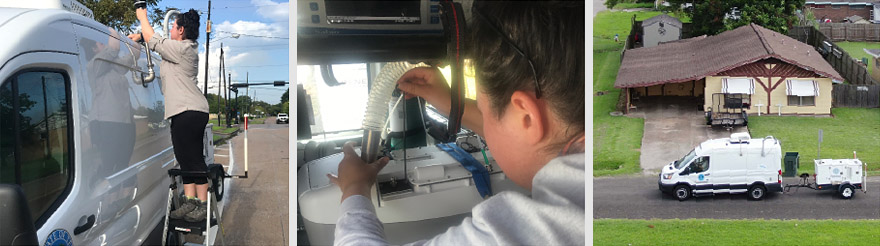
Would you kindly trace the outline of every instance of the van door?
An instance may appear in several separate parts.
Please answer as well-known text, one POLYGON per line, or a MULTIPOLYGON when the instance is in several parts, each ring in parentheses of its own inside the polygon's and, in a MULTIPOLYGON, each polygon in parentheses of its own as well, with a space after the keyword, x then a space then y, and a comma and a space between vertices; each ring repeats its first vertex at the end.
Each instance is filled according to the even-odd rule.
POLYGON ((78 80, 76 71, 79 67, 74 54, 60 51, 32 51, 20 54, 7 61, 0 61, 4 65, 0 69, 0 183, 20 184, 25 194, 39 241, 51 245, 76 242, 76 235, 80 235, 91 226, 87 207, 91 204, 79 202, 88 199, 81 191, 81 170, 76 161, 79 157, 76 147, 75 113, 77 106, 72 88, 78 80))
POLYGON ((83 92, 83 130, 90 142, 83 144, 84 159, 88 160, 85 169, 89 171, 88 182, 96 189, 92 190, 95 202, 96 225, 86 237, 86 244, 132 245, 140 243, 164 216, 165 198, 169 181, 165 171, 173 165, 173 154, 168 127, 164 122, 164 111, 163 98, 157 84, 158 79, 146 84, 135 83, 136 77, 140 77, 137 61, 146 56, 143 51, 131 46, 129 42, 123 40, 124 36, 107 27, 97 28, 88 23, 74 23, 81 51, 80 62, 83 66, 82 73, 87 81, 80 88, 83 92))
POLYGON ((694 184, 695 193, 709 193, 713 192, 714 179, 710 171, 710 167, 709 156, 701 156, 694 159, 689 166, 690 171, 687 177, 694 184))

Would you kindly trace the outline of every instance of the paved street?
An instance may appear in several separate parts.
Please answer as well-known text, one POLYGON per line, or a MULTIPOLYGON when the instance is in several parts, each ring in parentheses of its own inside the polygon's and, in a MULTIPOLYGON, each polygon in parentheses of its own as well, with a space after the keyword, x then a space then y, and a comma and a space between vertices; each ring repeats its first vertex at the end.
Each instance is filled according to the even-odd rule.
MULTIPOLYGON (((279 125, 275 124, 275 117, 268 117, 264 124, 250 125, 248 132, 249 166, 248 179, 231 179, 224 202, 226 203, 222 222, 224 231, 225 245, 289 245, 290 239, 288 217, 290 200, 288 196, 289 186, 288 159, 289 129, 287 124, 279 125)), ((225 169, 232 174, 244 174, 244 135, 242 131, 232 141, 234 161, 235 167, 225 169)), ((215 148, 215 154, 216 162, 229 165, 228 143, 215 148)))
MULTIPOLYGON (((670 195, 664 194, 658 189, 657 176, 640 176, 634 177, 593 178, 593 218, 659 219, 688 218, 736 219, 880 219, 880 177, 869 177, 867 194, 859 190, 851 200, 842 200, 831 191, 819 191, 803 188, 797 191, 793 189, 788 193, 771 193, 762 201, 750 201, 743 194, 700 197, 681 202, 670 195)), ((799 178, 784 178, 783 184, 798 184, 799 178)))

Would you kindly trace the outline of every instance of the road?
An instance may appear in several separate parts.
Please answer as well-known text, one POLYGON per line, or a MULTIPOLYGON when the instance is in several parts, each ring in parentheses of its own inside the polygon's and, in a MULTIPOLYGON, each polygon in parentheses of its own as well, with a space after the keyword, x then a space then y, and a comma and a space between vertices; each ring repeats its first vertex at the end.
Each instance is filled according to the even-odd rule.
MULTIPOLYGON (((229 185, 225 200, 225 208, 222 220, 224 232, 225 245, 289 245, 291 239, 289 233, 289 175, 288 171, 289 165, 289 129, 287 124, 281 125, 275 124, 275 117, 268 117, 264 124, 250 125, 248 132, 248 179, 232 179, 229 185)), ((227 172, 234 174, 244 174, 244 134, 240 133, 230 141, 233 147, 234 168, 226 168, 227 172)), ((228 144, 215 147, 215 161, 228 166, 229 162, 228 144)))
MULTIPOLYGON (((840 199, 832 191, 819 191, 802 188, 796 192, 793 188, 789 193, 772 193, 760 201, 750 201, 743 194, 700 197, 680 202, 673 197, 659 191, 656 176, 593 178, 593 218, 657 219, 690 218, 735 219, 880 219, 880 177, 870 177, 868 181, 868 193, 862 193, 860 189, 851 200, 840 199)), ((784 184, 794 184, 798 182, 798 178, 784 178, 784 184)))

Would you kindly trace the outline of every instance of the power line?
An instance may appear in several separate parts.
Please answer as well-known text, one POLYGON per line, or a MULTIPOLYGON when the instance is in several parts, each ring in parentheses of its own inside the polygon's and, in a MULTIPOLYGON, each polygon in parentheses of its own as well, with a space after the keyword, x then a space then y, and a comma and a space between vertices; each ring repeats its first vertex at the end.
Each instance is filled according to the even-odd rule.
POLYGON ((247 48, 260 47, 264 47, 283 46, 289 46, 289 44, 269 44, 267 45, 256 45, 238 46, 234 46, 224 45, 224 48, 228 48, 226 47, 233 48, 247 48))
POLYGON ((263 38, 267 38, 284 39, 291 39, 288 37, 283 37, 269 36, 259 35, 247 34, 230 32, 217 30, 216 32, 232 34, 236 34, 244 36, 258 37, 263 38))
MULTIPOLYGON (((259 67, 276 66, 289 66, 289 64, 271 64, 267 65, 240 65, 230 66, 226 66, 227 68, 238 67, 259 67)), ((211 68, 219 68, 219 66, 214 66, 211 68)))

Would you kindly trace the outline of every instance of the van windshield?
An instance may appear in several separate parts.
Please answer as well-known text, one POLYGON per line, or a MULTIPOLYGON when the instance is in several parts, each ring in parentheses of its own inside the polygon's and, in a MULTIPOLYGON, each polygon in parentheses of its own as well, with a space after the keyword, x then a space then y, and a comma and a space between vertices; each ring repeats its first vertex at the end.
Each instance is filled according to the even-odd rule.
POLYGON ((680 169, 690 162, 695 158, 695 150, 693 150, 679 160, 677 162, 676 160, 675 167, 676 169, 680 169))

